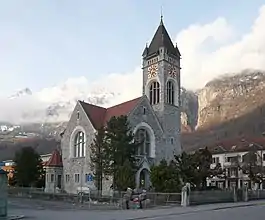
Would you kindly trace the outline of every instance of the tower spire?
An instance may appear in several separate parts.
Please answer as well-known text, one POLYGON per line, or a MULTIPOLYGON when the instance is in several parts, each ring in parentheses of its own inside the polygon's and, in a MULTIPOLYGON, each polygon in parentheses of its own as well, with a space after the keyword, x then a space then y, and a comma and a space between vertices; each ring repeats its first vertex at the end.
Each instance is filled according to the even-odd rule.
POLYGON ((160 24, 163 24, 163 9, 161 5, 160 18, 160 24))

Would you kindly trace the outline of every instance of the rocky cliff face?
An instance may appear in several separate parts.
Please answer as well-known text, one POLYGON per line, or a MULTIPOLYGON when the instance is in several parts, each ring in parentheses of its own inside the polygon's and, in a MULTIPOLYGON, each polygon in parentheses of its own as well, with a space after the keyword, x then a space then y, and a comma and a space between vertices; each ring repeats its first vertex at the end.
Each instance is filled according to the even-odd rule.
POLYGON ((196 94, 192 91, 186 90, 185 88, 181 88, 181 114, 182 130, 183 132, 190 131, 194 131, 197 124, 198 116, 198 98, 196 94))
POLYGON ((227 75, 211 81, 203 88, 196 93, 198 97, 198 119, 195 131, 190 133, 182 133, 182 142, 184 149, 188 150, 206 146, 227 139, 232 139, 240 137, 254 137, 261 136, 265 129, 265 71, 250 70, 246 70, 240 73, 231 75, 232 74, 227 75))
POLYGON ((265 71, 246 70, 240 73, 230 76, 224 76, 218 79, 216 79, 210 82, 202 89, 198 93, 198 101, 199 105, 198 112, 198 118, 197 129, 206 128, 240 117, 252 111, 265 103, 264 95, 265 93, 265 71))

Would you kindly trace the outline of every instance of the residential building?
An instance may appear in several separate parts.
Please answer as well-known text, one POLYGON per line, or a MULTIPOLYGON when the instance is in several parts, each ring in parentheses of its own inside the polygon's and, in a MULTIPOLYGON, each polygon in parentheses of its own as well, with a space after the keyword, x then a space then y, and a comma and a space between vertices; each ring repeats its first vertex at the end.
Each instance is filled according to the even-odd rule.
POLYGON ((242 167, 244 158, 248 153, 253 152, 256 154, 256 164, 260 167, 261 171, 260 175, 263 177, 265 169, 262 168, 265 166, 265 138, 239 138, 227 140, 219 143, 214 146, 210 147, 209 148, 212 153, 212 161, 211 168, 214 169, 217 165, 222 167, 223 172, 221 175, 215 176, 208 178, 208 185, 215 186, 226 189, 235 187, 240 189, 244 184, 248 186, 248 188, 264 188, 265 186, 261 184, 255 183, 250 180, 247 174, 244 173, 242 167))

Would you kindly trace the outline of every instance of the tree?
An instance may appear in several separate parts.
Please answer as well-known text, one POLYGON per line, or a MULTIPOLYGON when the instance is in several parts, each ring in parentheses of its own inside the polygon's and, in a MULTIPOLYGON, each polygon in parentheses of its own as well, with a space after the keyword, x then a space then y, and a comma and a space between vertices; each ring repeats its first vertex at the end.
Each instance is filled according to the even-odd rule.
POLYGON ((168 178, 167 175, 167 170, 168 168, 166 160, 161 160, 159 164, 160 165, 155 165, 151 167, 150 179, 152 183, 152 185, 156 191, 161 192, 167 191, 166 190, 164 184, 165 179, 168 178))
POLYGON ((223 169, 220 163, 219 163, 217 164, 216 165, 216 166, 210 170, 211 174, 210 173, 210 177, 215 177, 213 176, 220 178, 227 178, 226 171, 226 170, 224 167, 223 169))
POLYGON ((45 187, 45 173, 46 175, 45 171, 41 165, 39 172, 40 173, 39 177, 36 182, 35 186, 38 188, 42 188, 45 187))
POLYGON ((165 185, 167 190, 165 191, 170 192, 177 192, 181 191, 181 181, 180 176, 177 170, 176 164, 173 160, 169 163, 168 168, 168 176, 172 178, 170 178, 165 180, 165 185))
POLYGON ((114 179, 116 180, 116 188, 119 189, 123 190, 125 191, 127 187, 133 188, 135 184, 135 173, 129 161, 130 160, 125 160, 124 164, 120 166, 118 166, 116 171, 114 175, 114 179))
POLYGON ((153 186, 157 192, 179 192, 181 189, 180 175, 179 174, 174 161, 172 161, 168 164, 166 160, 162 160, 159 164, 160 165, 152 166, 151 169, 150 178, 153 186))
POLYGON ((32 186, 37 187, 41 180, 43 176, 44 170, 43 171, 42 161, 39 154, 31 147, 25 147, 20 150, 16 152, 14 160, 15 164, 15 170, 14 177, 16 181, 18 186, 26 187, 30 187, 32 186))
POLYGON ((195 160, 194 162, 194 157, 192 154, 188 154, 184 152, 183 153, 179 155, 175 155, 175 165, 178 172, 180 176, 183 183, 189 183, 192 185, 196 185, 197 182, 195 173, 196 165, 195 160))
POLYGON ((105 130, 103 127, 98 130, 93 142, 91 145, 91 152, 90 156, 91 160, 91 166, 94 171, 95 180, 97 189, 101 191, 102 189, 102 182, 104 174, 106 174, 105 158, 106 148, 108 147, 106 143, 106 137, 105 130))
POLYGON ((261 183, 262 181, 262 168, 258 162, 258 159, 259 155, 254 151, 249 151, 249 152, 242 156, 242 163, 240 167, 245 175, 246 174, 247 174, 250 180, 256 183, 261 183))
POLYGON ((185 183, 189 182, 192 186, 199 188, 206 188, 206 179, 211 175, 211 171, 210 166, 212 162, 212 156, 210 152, 209 152, 207 148, 203 149, 200 149, 196 151, 192 154, 188 154, 184 152, 180 155, 175 155, 175 165, 180 175, 182 182, 185 183))
MULTIPOLYGON (((130 167, 135 175, 136 169, 136 161, 135 156, 138 145, 134 141, 134 136, 128 123, 127 116, 121 116, 119 117, 112 117, 107 124, 106 133, 106 142, 108 146, 106 149, 105 154, 106 155, 105 162, 106 173, 113 176, 113 184, 114 188, 120 189, 121 185, 121 182, 119 182, 121 179, 119 175, 125 175, 118 171, 126 167, 130 167)), ((121 188, 127 187, 126 185, 121 188)))
MULTIPOLYGON (((197 179, 201 184, 201 186, 204 190, 207 186, 207 176, 208 178, 211 174, 211 171, 210 166, 212 162, 212 155, 210 151, 206 148, 197 150, 193 156, 194 156, 194 160, 196 168, 195 171, 197 178, 197 179)), ((199 187, 198 184, 197 187, 199 187)))

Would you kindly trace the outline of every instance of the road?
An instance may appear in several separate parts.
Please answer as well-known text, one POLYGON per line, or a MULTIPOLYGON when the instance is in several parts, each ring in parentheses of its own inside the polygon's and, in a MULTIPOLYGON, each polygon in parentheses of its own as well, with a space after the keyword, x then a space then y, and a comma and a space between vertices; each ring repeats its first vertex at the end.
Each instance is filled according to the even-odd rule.
POLYGON ((97 211, 93 210, 71 209, 72 210, 64 209, 56 210, 45 207, 36 210, 36 207, 28 208, 30 207, 25 208, 25 203, 20 208, 17 204, 13 206, 11 201, 9 208, 9 215, 25 215, 26 219, 48 220, 57 220, 61 219, 65 220, 86 219, 109 220, 139 220, 143 219, 166 220, 213 220, 225 220, 229 219, 238 220, 247 220, 251 219, 256 220, 264 219, 265 213, 265 202, 260 202, 246 204, 242 204, 237 205, 233 204, 219 204, 184 208, 180 207, 164 208, 148 210, 113 210, 97 211))
POLYGON ((247 220, 251 219, 256 220, 264 219, 265 211, 264 206, 254 206, 250 207, 245 207, 217 210, 203 211, 196 213, 188 213, 181 215, 175 215, 163 217, 153 218, 150 219, 162 220, 166 219, 167 220, 219 220, 231 220, 229 219, 236 220, 247 220))

